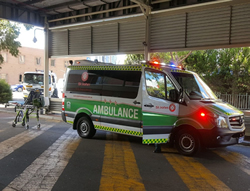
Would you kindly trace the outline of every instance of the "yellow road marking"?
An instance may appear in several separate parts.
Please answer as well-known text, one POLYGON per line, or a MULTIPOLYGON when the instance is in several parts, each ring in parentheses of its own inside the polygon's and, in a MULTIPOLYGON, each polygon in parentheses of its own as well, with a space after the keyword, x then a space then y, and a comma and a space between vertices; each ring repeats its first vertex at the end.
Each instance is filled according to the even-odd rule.
POLYGON ((164 155, 168 161, 173 167, 178 174, 186 185, 191 191, 201 191, 199 190, 206 191, 217 190, 222 191, 226 191, 231 190, 230 188, 221 181, 212 173, 200 163, 193 158, 192 157, 188 157, 182 156, 177 153, 171 154, 174 151, 171 149, 166 149, 167 152, 171 152, 168 154, 164 154, 164 155))
POLYGON ((223 158, 227 161, 236 165, 237 166, 243 171, 249 175, 250 175, 250 159, 247 157, 241 154, 229 151, 223 150, 215 150, 212 152, 214 152, 218 155, 223 158))
MULTIPOLYGON (((134 154, 130 146, 130 143, 125 141, 117 141, 113 140, 111 141, 106 141, 104 159, 102 171, 102 177, 100 182, 100 186, 99 190, 102 191, 126 191, 124 190, 144 191, 145 189, 144 185, 142 181, 135 158, 134 154)), ((110 136, 117 136, 114 134, 110 134, 110 136)))
POLYGON ((13 180, 4 190, 5 191, 28 190, 34 190, 32 191, 41 190, 51 190, 63 171, 79 144, 81 139, 75 132, 73 129, 69 129, 54 143, 45 151, 28 167, 24 170, 22 174, 13 180))
POLYGON ((1 131, 0 129, 0 133, 6 130, 7 129, 2 129, 1 131))
POLYGON ((33 130, 32 129, 28 130, 25 131, 0 143, 0 160, 10 154, 14 151, 22 146, 26 143, 37 137, 43 133, 47 130, 51 128, 54 125, 48 125, 38 130, 37 129, 33 130))

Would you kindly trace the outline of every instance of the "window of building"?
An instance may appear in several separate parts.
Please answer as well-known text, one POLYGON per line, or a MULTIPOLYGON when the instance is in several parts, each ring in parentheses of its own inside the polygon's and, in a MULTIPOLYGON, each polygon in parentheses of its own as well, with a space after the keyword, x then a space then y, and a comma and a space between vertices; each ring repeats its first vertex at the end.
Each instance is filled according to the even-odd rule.
POLYGON ((2 79, 6 81, 7 83, 8 81, 8 74, 2 73, 0 73, 0 79, 2 79))
POLYGON ((51 66, 55 67, 55 60, 51 60, 51 66))
POLYGON ((41 57, 37 57, 35 58, 36 64, 37 65, 41 65, 41 57))
POLYGON ((69 61, 64 61, 64 67, 67 68, 65 67, 69 66, 69 61))
POLYGON ((23 55, 19 55, 19 62, 20 64, 24 64, 25 62, 25 56, 23 55))
POLYGON ((1 54, 3 58, 4 63, 5 62, 9 61, 7 59, 7 54, 8 53, 5 52, 1 53, 1 54))

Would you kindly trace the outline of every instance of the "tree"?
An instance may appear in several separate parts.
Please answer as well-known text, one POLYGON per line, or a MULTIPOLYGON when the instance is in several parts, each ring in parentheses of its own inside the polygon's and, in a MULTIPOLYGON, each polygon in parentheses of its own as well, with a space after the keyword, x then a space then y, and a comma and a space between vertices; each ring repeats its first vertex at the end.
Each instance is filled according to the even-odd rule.
POLYGON ((1 105, 3 103, 8 103, 8 100, 9 102, 12 98, 12 92, 10 87, 9 84, 8 84, 3 80, 0 79, 0 101, 1 105))
POLYGON ((144 55, 142 54, 128 54, 124 64, 128 65, 139 64, 140 64, 140 61, 144 60, 144 55))
POLYGON ((185 66, 190 70, 197 72, 212 88, 214 91, 231 93, 234 94, 250 92, 250 59, 249 61, 250 55, 250 48, 244 47, 245 48, 240 48, 222 49, 212 50, 196 51, 191 54, 186 60, 185 66))
MULTIPOLYGON (((17 57, 19 53, 19 52, 18 48, 22 46, 21 45, 20 42, 16 41, 20 33, 20 29, 18 24, 5 20, 0 20, 0 52, 5 51, 9 52, 11 55, 17 57)), ((3 63, 4 59, 1 53, 0 54, 0 65, 3 63)))
MULTIPOLYGON (((182 52, 176 52, 158 53, 160 52, 155 53, 151 53, 150 56, 150 60, 156 60, 162 63, 173 63, 177 66, 183 64, 183 63, 188 56, 192 53, 192 51, 188 52, 189 51, 184 51, 182 52)), ((144 60, 144 58, 143 54, 129 54, 128 56, 127 54, 127 59, 125 60, 125 64, 131 65, 132 64, 140 64, 140 61, 144 60)))

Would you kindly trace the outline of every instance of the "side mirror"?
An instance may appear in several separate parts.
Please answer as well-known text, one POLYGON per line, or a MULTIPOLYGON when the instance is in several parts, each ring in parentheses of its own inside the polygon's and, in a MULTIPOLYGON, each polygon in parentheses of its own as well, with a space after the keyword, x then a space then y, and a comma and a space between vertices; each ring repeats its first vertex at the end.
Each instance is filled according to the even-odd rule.
POLYGON ((179 101, 178 99, 179 103, 183 103, 184 101, 183 93, 183 89, 181 88, 179 91, 179 99, 178 97, 179 101))
POLYGON ((20 73, 19 78, 19 82, 22 82, 22 75, 20 73))
POLYGON ((183 93, 182 89, 179 90, 179 91, 175 89, 173 89, 169 91, 169 96, 171 101, 182 103, 184 102, 183 93))
POLYGON ((171 89, 169 92, 169 97, 171 101, 178 102, 178 96, 179 98, 178 94, 178 91, 175 89, 171 89))

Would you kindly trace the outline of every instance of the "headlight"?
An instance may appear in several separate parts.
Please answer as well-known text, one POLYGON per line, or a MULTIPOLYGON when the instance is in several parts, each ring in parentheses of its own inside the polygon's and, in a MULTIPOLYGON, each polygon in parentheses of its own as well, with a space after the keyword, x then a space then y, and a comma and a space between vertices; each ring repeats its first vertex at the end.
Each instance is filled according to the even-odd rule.
POLYGON ((228 128, 228 125, 225 118, 221 116, 220 115, 217 119, 217 127, 222 128, 228 128))

